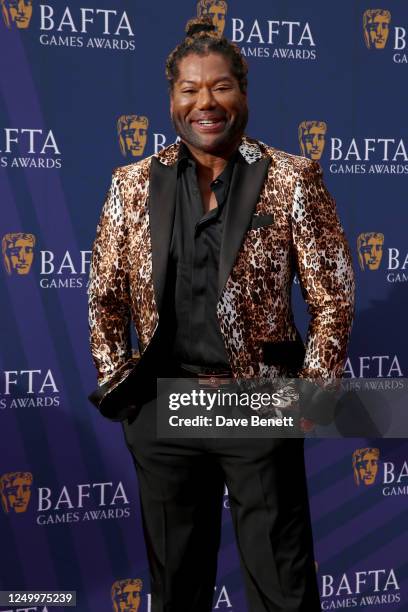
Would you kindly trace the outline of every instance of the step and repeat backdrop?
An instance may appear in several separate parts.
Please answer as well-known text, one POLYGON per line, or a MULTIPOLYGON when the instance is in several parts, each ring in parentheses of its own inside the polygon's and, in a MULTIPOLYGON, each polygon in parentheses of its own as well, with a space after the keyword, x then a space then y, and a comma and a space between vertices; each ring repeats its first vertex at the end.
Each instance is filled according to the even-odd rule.
MULTIPOLYGON (((407 218, 408 143, 407 122, 408 8, 404 2, 348 0, 337 2, 293 0, 176 0, 0 0, 0 167, 2 270, 0 274, 2 312, 0 320, 2 345, 0 360, 0 495, 1 589, 76 590, 79 612, 150 611, 149 583, 135 472, 119 425, 103 419, 86 398, 97 382, 88 346, 87 289, 91 246, 113 168, 140 160, 174 141, 164 70, 166 56, 183 37, 185 21, 198 14, 210 14, 219 30, 238 44, 249 65, 250 135, 283 150, 320 161, 352 249, 357 282, 357 307, 345 377, 398 379, 408 375, 406 327, 408 267, 407 218)), ((408 441, 354 438, 331 440, 312 438, 306 442, 308 478, 322 610, 408 610, 408 463, 408 441)), ((222 542, 213 610, 247 612, 226 491, 222 542)), ((296 285, 294 299, 299 327, 305 333, 308 317, 296 285)), ((47 607, 26 605, 27 610, 46 611, 47 607)))

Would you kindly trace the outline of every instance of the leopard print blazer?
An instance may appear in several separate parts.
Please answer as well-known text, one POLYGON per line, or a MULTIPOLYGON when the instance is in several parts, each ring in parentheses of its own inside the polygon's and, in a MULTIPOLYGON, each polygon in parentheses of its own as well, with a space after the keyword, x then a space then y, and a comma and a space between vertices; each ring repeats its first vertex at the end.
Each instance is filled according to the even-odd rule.
MULTIPOLYGON (((273 224, 247 228, 234 262, 217 304, 217 315, 234 378, 273 377, 287 374, 283 362, 265 359, 265 347, 283 346, 290 349, 299 339, 291 307, 291 286, 296 272, 311 317, 305 345, 304 359, 297 376, 331 379, 342 375, 354 309, 354 277, 349 248, 337 215, 334 201, 323 184, 321 165, 306 158, 285 153, 244 136, 239 149, 247 164, 255 164, 261 159, 268 159, 269 165, 253 214, 258 215, 273 215, 273 224)), ((153 281, 151 234, 148 205, 150 168, 154 157, 162 164, 171 166, 177 163, 179 144, 173 144, 153 156, 115 170, 109 191, 101 213, 93 246, 88 290, 90 341, 102 399, 125 380, 136 365, 152 339, 158 324, 159 317, 153 281), (132 350, 129 325, 134 325, 139 345, 138 350, 132 350)))

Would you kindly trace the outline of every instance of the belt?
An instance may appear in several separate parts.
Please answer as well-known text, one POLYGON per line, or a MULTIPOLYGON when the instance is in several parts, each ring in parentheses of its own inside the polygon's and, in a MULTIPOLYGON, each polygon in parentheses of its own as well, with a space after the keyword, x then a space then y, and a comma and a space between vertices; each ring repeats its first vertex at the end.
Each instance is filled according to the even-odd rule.
POLYGON ((198 384, 214 388, 218 388, 232 383, 234 380, 230 369, 212 368, 187 364, 180 364, 179 367, 181 377, 186 378, 198 378, 198 384))

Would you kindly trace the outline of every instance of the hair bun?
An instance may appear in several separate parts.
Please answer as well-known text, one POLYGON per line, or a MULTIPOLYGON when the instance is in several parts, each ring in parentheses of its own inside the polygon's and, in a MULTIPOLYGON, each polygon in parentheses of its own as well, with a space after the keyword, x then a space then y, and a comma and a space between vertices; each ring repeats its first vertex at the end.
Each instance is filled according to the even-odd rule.
POLYGON ((204 17, 195 18, 188 21, 185 28, 186 33, 186 37, 194 38, 198 35, 202 33, 213 33, 217 31, 217 27, 213 25, 211 17, 207 16, 202 16, 204 17))

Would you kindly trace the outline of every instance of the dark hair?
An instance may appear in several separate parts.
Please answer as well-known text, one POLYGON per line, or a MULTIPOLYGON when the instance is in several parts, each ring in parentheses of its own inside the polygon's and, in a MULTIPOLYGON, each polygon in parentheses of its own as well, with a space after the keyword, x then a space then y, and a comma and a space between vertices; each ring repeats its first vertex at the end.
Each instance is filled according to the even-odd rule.
POLYGON ((166 75, 171 91, 179 75, 178 67, 180 60, 188 55, 193 54, 204 56, 210 53, 218 53, 230 60, 232 74, 237 80, 241 91, 245 93, 247 89, 247 75, 248 69, 247 62, 241 54, 239 47, 225 38, 224 36, 220 36, 210 17, 207 16, 199 18, 192 19, 186 23, 186 37, 169 55, 166 62, 166 75))

